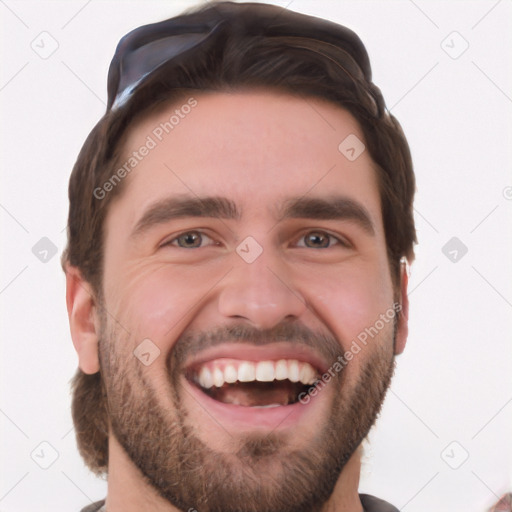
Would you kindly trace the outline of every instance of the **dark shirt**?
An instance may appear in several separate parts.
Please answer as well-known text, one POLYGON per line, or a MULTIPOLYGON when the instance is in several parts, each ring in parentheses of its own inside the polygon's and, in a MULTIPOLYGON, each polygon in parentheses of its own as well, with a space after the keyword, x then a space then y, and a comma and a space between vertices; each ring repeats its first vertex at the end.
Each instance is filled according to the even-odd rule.
MULTIPOLYGON (((365 494, 360 494, 359 496, 365 512, 399 512, 397 508, 387 502, 373 496, 365 494)), ((106 512, 104 508, 102 509, 103 505, 105 504, 105 500, 101 500, 83 508, 81 512, 106 512)))

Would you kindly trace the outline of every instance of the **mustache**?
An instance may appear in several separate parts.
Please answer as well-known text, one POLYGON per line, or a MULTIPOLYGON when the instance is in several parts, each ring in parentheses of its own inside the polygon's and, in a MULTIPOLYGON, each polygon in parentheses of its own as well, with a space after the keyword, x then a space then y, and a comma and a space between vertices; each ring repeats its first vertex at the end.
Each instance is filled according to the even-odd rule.
POLYGON ((331 334, 316 332, 301 324, 288 322, 280 324, 274 327, 262 330, 248 324, 242 323, 219 326, 207 331, 192 331, 179 337, 169 355, 168 368, 172 370, 180 370, 190 357, 202 351, 222 344, 234 342, 256 346, 263 346, 279 342, 289 342, 299 347, 305 346, 314 350, 327 362, 335 361, 339 356, 343 356, 344 350, 338 339, 331 334))

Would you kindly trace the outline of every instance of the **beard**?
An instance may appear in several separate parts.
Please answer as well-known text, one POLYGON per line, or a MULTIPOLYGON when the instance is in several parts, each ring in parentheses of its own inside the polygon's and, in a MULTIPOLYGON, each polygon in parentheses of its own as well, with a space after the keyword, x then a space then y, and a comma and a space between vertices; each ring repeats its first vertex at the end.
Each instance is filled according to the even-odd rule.
POLYGON ((102 322, 100 345, 100 367, 106 389, 110 434, 114 436, 148 484, 164 499, 183 512, 194 510, 203 512, 320 512, 328 500, 345 465, 375 422, 393 375, 395 363, 392 349, 396 332, 396 319, 392 329, 384 329, 374 341, 376 347, 366 347, 373 352, 360 367, 358 376, 350 386, 346 382, 346 368, 330 381, 329 386, 335 386, 330 408, 325 422, 305 445, 299 449, 289 447, 290 433, 275 432, 247 434, 233 442, 233 453, 222 453, 211 449, 197 436, 183 403, 183 396, 188 393, 181 383, 183 364, 190 354, 222 342, 236 341, 257 344, 282 341, 299 342, 313 347, 330 362, 343 355, 342 347, 336 338, 317 333, 297 324, 284 324, 272 329, 262 331, 246 325, 224 327, 213 331, 187 334, 177 340, 167 359, 168 385, 164 392, 168 395, 173 407, 163 407, 158 393, 146 377, 144 367, 131 353, 121 353, 116 347, 135 347, 135 340, 114 330, 108 331, 105 318, 102 322))

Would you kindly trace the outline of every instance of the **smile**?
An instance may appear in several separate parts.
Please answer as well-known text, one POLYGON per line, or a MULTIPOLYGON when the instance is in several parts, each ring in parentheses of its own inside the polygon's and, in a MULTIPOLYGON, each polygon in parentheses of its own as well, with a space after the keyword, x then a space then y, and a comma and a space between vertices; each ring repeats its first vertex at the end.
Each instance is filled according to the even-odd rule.
POLYGON ((189 371, 189 379, 204 393, 215 400, 227 404, 239 405, 247 407, 273 407, 284 406, 296 403, 300 394, 307 390, 317 379, 318 371, 311 364, 294 359, 287 359, 256 361, 220 358, 197 366, 189 371))
POLYGON ((265 345, 254 345, 245 343, 231 342, 206 349, 183 365, 183 378, 185 389, 193 399, 190 403, 191 407, 196 408, 199 414, 206 412, 224 426, 229 425, 244 431, 258 429, 283 429, 297 427, 297 422, 308 412, 306 418, 322 414, 331 393, 323 392, 307 402, 300 401, 300 397, 314 386, 329 366, 322 356, 309 346, 287 342, 278 342, 265 345))

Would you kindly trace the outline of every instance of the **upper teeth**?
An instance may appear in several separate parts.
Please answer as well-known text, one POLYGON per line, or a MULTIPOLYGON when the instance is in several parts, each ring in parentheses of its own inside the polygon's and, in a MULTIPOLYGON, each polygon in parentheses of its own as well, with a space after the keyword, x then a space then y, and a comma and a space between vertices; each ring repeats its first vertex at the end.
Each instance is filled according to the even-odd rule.
POLYGON ((224 383, 245 382, 271 382, 274 380, 289 380, 295 383, 300 381, 303 384, 308 385, 313 384, 316 380, 317 372, 310 364, 296 360, 287 360, 283 359, 276 361, 267 360, 258 362, 229 359, 219 359, 205 364, 201 367, 196 379, 202 388, 221 387, 224 383))

